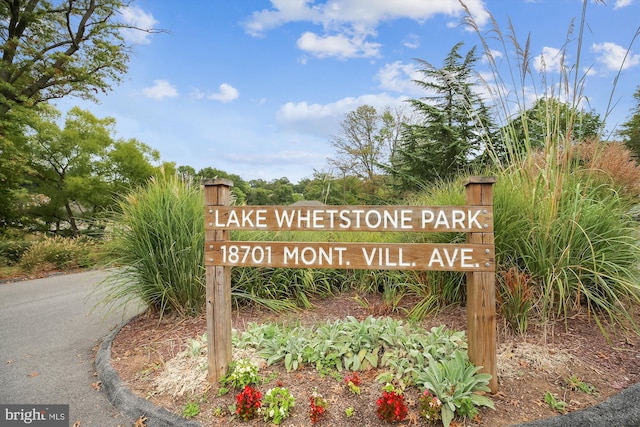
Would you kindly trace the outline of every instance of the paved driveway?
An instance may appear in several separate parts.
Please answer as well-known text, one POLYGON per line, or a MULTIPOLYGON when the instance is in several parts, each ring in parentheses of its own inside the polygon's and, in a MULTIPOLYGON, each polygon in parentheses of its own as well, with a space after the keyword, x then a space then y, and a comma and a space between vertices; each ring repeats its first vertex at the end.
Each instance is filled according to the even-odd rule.
POLYGON ((107 401, 104 394, 91 387, 97 380, 92 360, 94 349, 112 329, 136 313, 137 308, 130 307, 127 312, 120 311, 106 315, 105 308, 93 309, 99 297, 92 293, 96 284, 103 280, 108 273, 103 271, 92 271, 74 274, 54 276, 42 279, 0 284, 0 404, 70 404, 70 426, 77 422, 80 427, 105 427, 123 425, 132 426, 132 420, 127 419, 107 401))

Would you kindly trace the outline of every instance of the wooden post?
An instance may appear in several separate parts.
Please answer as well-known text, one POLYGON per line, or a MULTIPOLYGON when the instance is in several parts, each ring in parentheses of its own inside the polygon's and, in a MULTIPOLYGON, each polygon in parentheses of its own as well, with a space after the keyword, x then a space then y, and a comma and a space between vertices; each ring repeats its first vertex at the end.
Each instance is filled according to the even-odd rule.
MULTIPOLYGON (((210 265, 205 260, 206 270, 206 305, 207 327, 208 373, 208 382, 217 382, 225 376, 232 358, 232 333, 231 310, 231 267, 216 266, 210 265)), ((221 179, 203 181, 206 211, 211 210, 210 206, 230 206, 230 187, 234 185, 231 180, 221 179)), ((205 223, 205 241, 208 245, 212 241, 227 241, 229 237, 229 230, 212 230, 210 224, 205 223)))
MULTIPOLYGON (((474 365, 483 367, 481 371, 492 375, 489 387, 492 393, 498 392, 497 363, 496 351, 497 343, 495 269, 491 272, 467 272, 467 321, 468 351, 470 360, 474 365)), ((470 177, 466 184, 466 205, 471 206, 480 206, 493 207, 493 185, 496 181, 496 177, 470 177)), ((472 232, 467 234, 467 243, 474 244, 483 244, 494 245, 494 232, 472 232)), ((495 268, 495 250, 493 263, 495 268)))

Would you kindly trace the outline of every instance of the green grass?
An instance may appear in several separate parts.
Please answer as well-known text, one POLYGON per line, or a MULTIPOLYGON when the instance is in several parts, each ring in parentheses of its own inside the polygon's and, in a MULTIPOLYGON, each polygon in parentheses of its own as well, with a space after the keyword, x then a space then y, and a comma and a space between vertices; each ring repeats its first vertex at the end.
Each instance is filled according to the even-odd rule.
POLYGON ((114 215, 109 253, 114 264, 118 267, 113 276, 104 283, 105 304, 123 304, 140 301, 161 314, 173 312, 183 315, 195 315, 203 309, 205 292, 203 259, 204 255, 204 199, 199 187, 175 177, 165 177, 155 180, 133 192, 120 202, 120 212, 114 215))

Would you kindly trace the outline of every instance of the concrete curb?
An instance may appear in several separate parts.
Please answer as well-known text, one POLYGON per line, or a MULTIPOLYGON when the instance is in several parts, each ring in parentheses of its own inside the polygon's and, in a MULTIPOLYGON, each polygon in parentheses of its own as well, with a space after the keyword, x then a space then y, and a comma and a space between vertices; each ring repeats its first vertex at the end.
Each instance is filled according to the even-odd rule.
POLYGON ((95 362, 95 367, 104 392, 110 403, 119 410, 128 418, 132 420, 137 420, 140 416, 147 417, 146 425, 149 427, 203 427, 200 423, 188 420, 173 413, 162 407, 156 406, 150 402, 134 394, 120 378, 115 370, 111 365, 111 348, 113 340, 125 324, 126 325, 131 319, 122 325, 114 330, 104 339, 97 352, 95 362))
POLYGON ((615 395, 607 400, 588 408, 563 415, 520 424, 513 427, 580 427, 584 426, 595 427, 629 427, 640 426, 640 384, 635 384, 615 395))

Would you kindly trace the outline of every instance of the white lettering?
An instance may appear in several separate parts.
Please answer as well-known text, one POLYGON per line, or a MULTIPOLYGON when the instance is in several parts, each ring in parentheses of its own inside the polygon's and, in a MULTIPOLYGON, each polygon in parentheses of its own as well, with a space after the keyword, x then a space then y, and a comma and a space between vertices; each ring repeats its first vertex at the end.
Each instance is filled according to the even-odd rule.
POLYGON ((463 248, 465 249, 461 249, 461 266, 465 268, 471 268, 475 267, 475 265, 471 263, 467 262, 473 260, 472 253, 473 255, 473 250, 469 248, 463 248))
POLYGON ((368 211, 365 217, 365 222, 367 227, 373 229, 378 228, 382 222, 382 220, 381 216, 379 212, 374 210, 370 210, 372 211, 368 211), (374 218, 374 222, 372 222, 371 217, 373 216, 378 218, 374 218))
POLYGON ((482 229, 483 228, 479 222, 478 219, 480 212, 479 210, 476 210, 473 215, 472 217, 471 215, 471 211, 469 211, 469 215, 468 224, 469 228, 472 228, 474 223, 476 224, 478 229, 482 229))
POLYGON ((279 228, 291 228, 295 217, 295 211, 281 210, 276 210, 276 220, 279 228))
POLYGON ((448 219, 445 212, 441 210, 438 213, 437 218, 435 224, 435 228, 437 228, 442 225, 447 229, 450 229, 450 227, 448 219))
POLYGON ((437 248, 432 252, 428 265, 429 269, 430 268, 434 267, 434 263, 441 267, 444 267, 444 263, 442 259, 442 257, 438 249, 437 248))
POLYGON ((433 222, 435 218, 435 216, 432 210, 423 210, 422 213, 422 228, 426 228, 427 224, 429 224, 433 222))
POLYGON ((464 228, 465 226, 464 221, 466 217, 465 212, 466 211, 455 209, 452 212, 452 220, 453 228, 456 228, 456 226, 460 228, 464 228))
POLYGON ((373 248, 371 249, 371 253, 369 254, 366 248, 363 247, 362 249, 363 255, 367 264, 367 266, 371 266, 375 255, 377 250, 377 248, 373 248))
POLYGON ((401 223, 400 228, 403 229, 412 229, 413 225, 411 224, 412 220, 411 213, 413 212, 410 210, 401 210, 401 223))

